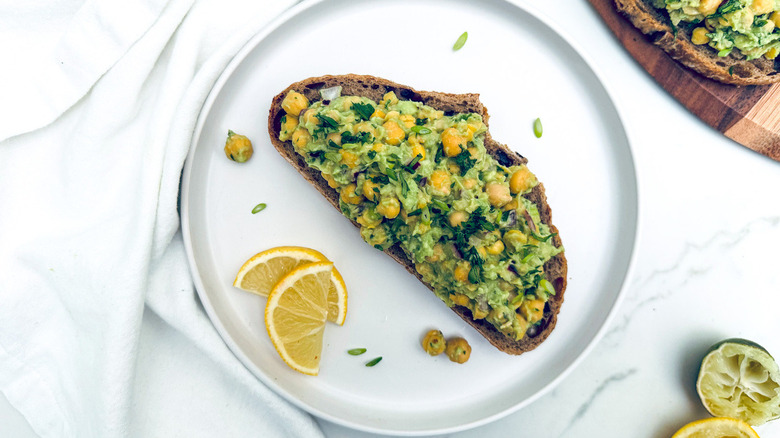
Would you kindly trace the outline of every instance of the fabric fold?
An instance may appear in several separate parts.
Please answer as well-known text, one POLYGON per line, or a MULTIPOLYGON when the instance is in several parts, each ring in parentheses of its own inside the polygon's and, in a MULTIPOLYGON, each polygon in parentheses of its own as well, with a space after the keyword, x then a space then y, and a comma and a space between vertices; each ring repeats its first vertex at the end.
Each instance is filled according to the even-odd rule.
MULTIPOLYGON (((0 100, 0 117, 10 116, 0 128, 0 179, 0 389, 41 437, 212 436, 222 430, 229 436, 323 436, 312 418, 265 387, 232 355, 205 314, 193 286, 179 228, 177 202, 181 173, 200 108, 221 71, 250 38, 293 1, 185 0, 122 2, 90 0, 81 6, 56 51, 62 57, 45 60, 61 67, 41 70, 18 85, 16 101, 0 100)), ((28 66, 20 66, 16 74, 23 77, 28 66)))
MULTIPOLYGON (((0 141, 44 126, 50 123, 84 96, 103 74, 121 58, 153 25, 162 13, 169 0, 108 1, 100 0, 88 0, 71 19, 66 31, 55 44, 52 52, 31 61, 29 65, 22 66, 23 74, 16 77, 14 82, 4 84, 0 96, 19 105, 1 107, 0 118, 5 121, 0 126, 0 141)), ((15 39, 15 44, 24 44, 24 38, 15 39)))

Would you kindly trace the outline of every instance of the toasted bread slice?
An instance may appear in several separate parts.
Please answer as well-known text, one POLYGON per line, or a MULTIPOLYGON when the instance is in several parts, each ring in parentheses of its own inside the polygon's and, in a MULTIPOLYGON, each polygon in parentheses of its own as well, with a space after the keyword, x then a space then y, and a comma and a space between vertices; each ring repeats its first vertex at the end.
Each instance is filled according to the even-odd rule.
MULTIPOLYGON (((276 96, 271 103, 268 125, 271 142, 280 154, 296 168, 335 208, 339 210, 339 192, 330 187, 319 171, 308 166, 301 155, 297 153, 290 141, 283 142, 279 140, 281 120, 285 113, 281 107, 282 101, 289 91, 294 90, 305 95, 311 103, 322 99, 319 90, 336 86, 342 86, 342 95, 364 96, 379 102, 385 93, 392 91, 402 99, 418 101, 444 112, 459 113, 471 112, 481 114, 487 126, 489 113, 479 100, 479 94, 451 94, 421 91, 380 78, 350 74, 349 75, 314 77, 293 84, 276 96)), ((567 265, 565 255, 561 252, 544 265, 546 278, 555 286, 556 294, 550 298, 545 306, 543 319, 540 324, 531 328, 523 339, 517 341, 504 335, 484 320, 474 320, 469 309, 459 306, 450 308, 500 350, 515 355, 534 349, 547 338, 555 326, 563 300, 567 282, 567 265)), ((552 225, 551 211, 547 202, 543 186, 539 183, 526 197, 538 206, 542 221, 549 226, 554 235, 553 242, 557 248, 562 244, 557 229, 552 225)), ((525 158, 493 140, 488 132, 484 141, 487 151, 501 164, 507 166, 527 163, 525 158)), ((397 244, 384 251, 425 284, 412 262, 397 244)), ((360 226, 353 221, 354 226, 360 226)), ((432 290, 431 285, 425 285, 432 290)))
POLYGON ((707 77, 723 83, 738 85, 764 85, 780 81, 780 66, 778 60, 772 60, 761 57, 749 61, 735 49, 726 57, 719 57, 716 50, 707 45, 694 45, 691 40, 691 28, 683 26, 674 29, 666 11, 655 8, 650 0, 614 0, 616 8, 656 45, 663 49, 671 57, 687 67, 707 77))

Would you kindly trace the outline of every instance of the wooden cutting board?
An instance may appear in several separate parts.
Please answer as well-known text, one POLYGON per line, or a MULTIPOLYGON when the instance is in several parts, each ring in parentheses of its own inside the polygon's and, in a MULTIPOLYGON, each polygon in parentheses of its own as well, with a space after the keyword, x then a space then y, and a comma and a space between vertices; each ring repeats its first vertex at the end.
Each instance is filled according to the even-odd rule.
POLYGON ((718 131, 740 144, 780 162, 780 84, 759 86, 736 86, 723 84, 704 77, 686 68, 672 59, 661 49, 651 43, 632 24, 616 11, 612 0, 589 0, 608 26, 631 55, 669 93, 703 121, 718 131))

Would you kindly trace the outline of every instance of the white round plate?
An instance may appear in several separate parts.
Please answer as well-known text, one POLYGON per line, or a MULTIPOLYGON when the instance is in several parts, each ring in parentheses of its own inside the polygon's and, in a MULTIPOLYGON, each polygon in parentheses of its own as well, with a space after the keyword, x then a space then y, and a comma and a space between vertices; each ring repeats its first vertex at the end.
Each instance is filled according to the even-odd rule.
POLYGON ((322 418, 357 429, 379 433, 417 435, 458 431, 491 421, 530 403, 564 377, 596 342, 614 312, 631 267, 637 231, 637 186, 630 146, 617 109, 591 66, 557 30, 526 7, 501 0, 470 1, 465 0, 339 0, 305 2, 289 10, 246 45, 218 80, 202 110, 185 170, 182 195, 183 231, 196 286, 207 313, 237 358, 268 386, 293 403, 322 418), (569 264, 569 284, 557 327, 538 349, 519 356, 506 355, 490 345, 393 260, 362 241, 357 230, 279 155, 268 140, 267 119, 271 98, 290 84, 311 76, 348 73, 371 74, 419 89, 457 93, 477 92, 489 110, 492 136, 529 158, 529 166, 544 183, 569 264), (292 371, 282 362, 267 336, 263 319, 264 299, 231 287, 234 276, 245 260, 260 251, 279 245, 298 245, 319 249, 335 263, 348 285, 349 313, 345 326, 327 326, 320 375, 312 378, 292 371), (443 356, 429 357, 420 347, 420 338, 429 328, 440 328, 446 336, 464 336, 474 348, 469 362, 460 366, 443 356), (228 161, 222 150, 228 129, 247 135, 254 142, 255 155, 245 164, 228 161), (468 42, 457 52, 451 46, 463 31, 468 31, 468 42), (532 123, 539 116, 545 129, 540 139, 534 137, 532 123), (363 356, 350 356, 346 351, 359 346, 369 350, 363 356), (378 355, 384 359, 373 368, 363 365, 378 355), (250 213, 259 202, 268 206, 258 214, 250 213))

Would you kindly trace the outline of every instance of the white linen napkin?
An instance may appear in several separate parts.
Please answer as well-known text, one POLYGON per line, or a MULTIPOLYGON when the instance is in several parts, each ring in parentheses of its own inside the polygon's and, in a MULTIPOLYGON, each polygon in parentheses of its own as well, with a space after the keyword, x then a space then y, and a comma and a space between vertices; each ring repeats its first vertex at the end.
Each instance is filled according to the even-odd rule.
POLYGON ((0 42, 14 41, 13 45, 0 44, 0 56, 18 61, 5 64, 0 81, 0 389, 41 437, 206 436, 323 436, 313 419, 266 388, 233 357, 205 315, 193 287, 179 231, 177 200, 180 176, 199 109, 217 76, 241 46, 259 29, 294 1, 190 0, 98 0, 54 2, 29 0, 0 2, 0 42))

